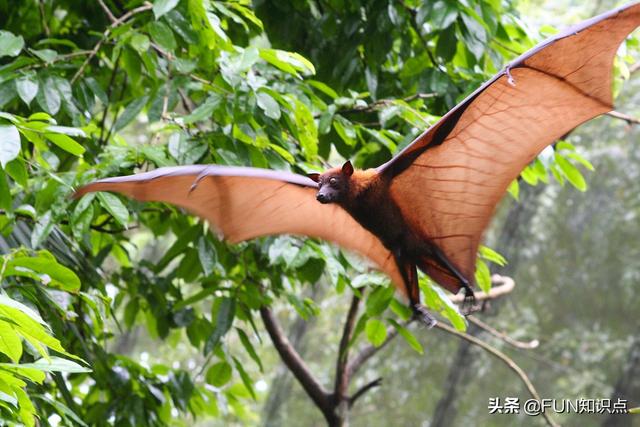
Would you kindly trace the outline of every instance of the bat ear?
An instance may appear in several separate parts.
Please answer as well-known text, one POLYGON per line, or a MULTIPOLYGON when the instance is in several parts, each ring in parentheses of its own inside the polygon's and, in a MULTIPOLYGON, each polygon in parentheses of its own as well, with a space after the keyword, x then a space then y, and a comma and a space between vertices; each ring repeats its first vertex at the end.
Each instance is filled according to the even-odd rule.
POLYGON ((306 176, 312 180, 317 183, 319 180, 320 174, 318 173, 311 173, 306 176))
POLYGON ((349 177, 353 174, 354 170, 353 166, 350 161, 348 161, 344 163, 342 167, 342 173, 348 177, 349 177))

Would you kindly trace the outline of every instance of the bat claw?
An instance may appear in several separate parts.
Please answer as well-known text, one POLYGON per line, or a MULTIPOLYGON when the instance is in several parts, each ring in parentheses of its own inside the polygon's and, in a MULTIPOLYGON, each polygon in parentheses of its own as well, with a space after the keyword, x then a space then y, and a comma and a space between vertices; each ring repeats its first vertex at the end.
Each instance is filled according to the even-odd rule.
POLYGON ((431 314, 424 305, 420 304, 414 304, 412 308, 414 317, 416 319, 426 326, 427 328, 431 329, 437 324, 437 320, 431 314))
POLYGON ((480 306, 476 304, 475 296, 473 291, 470 287, 466 287, 462 289, 465 294, 465 296, 461 305, 461 310, 462 314, 466 316, 475 312, 480 311, 480 306))
POLYGON ((511 73, 511 67, 507 67, 505 70, 505 73, 507 77, 507 81, 511 86, 515 87, 516 85, 515 81, 511 73))

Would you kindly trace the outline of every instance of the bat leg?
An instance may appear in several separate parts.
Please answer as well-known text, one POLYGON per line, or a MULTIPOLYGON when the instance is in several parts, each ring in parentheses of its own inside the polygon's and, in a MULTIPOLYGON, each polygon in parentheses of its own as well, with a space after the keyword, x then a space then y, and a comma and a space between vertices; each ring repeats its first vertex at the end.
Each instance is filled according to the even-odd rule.
POLYGON ((419 288, 416 264, 406 260, 402 255, 401 251, 397 251, 395 256, 396 260, 403 277, 410 303, 411 308, 413 312, 414 317, 424 324, 429 328, 431 328, 436 325, 437 321, 433 315, 431 315, 425 306, 420 303, 420 299, 419 288))
POLYGON ((436 247, 434 247, 434 258, 454 276, 459 280, 462 285, 463 291, 465 295, 461 308, 464 315, 468 315, 475 311, 477 311, 475 295, 468 279, 461 273, 457 269, 442 252, 436 247))

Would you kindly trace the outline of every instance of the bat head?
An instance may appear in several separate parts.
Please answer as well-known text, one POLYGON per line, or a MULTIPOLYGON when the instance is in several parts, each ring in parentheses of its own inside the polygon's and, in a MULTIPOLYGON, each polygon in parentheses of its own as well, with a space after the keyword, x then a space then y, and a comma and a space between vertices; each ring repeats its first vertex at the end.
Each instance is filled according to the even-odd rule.
POLYGON ((322 174, 310 174, 307 176, 319 184, 316 198, 319 202, 324 204, 329 203, 338 203, 344 200, 349 190, 349 184, 350 178, 354 171, 354 169, 349 160, 340 168, 331 169, 322 174))

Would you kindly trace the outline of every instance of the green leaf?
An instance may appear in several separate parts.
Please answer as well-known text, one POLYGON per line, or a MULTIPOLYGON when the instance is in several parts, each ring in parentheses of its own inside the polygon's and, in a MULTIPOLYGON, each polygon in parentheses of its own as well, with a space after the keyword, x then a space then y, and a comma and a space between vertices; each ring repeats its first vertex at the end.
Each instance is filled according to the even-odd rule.
POLYGON ((281 113, 279 105, 277 101, 272 97, 268 94, 264 92, 259 92, 256 94, 257 102, 258 106, 264 111, 267 116, 275 120, 280 119, 281 113))
POLYGON ((205 379, 207 383, 219 388, 223 386, 228 383, 232 376, 232 366, 225 361, 214 364, 206 371, 205 379))
POLYGON ((19 361, 22 354, 22 344, 20 336, 17 333, 13 324, 0 319, 0 352, 8 356, 12 361, 17 363, 19 361))
POLYGON ((306 105, 296 98, 294 114, 297 128, 297 136, 306 159, 309 161, 313 161, 316 157, 318 152, 318 131, 312 114, 306 105))
POLYGON ((405 340, 414 350, 420 354, 424 354, 424 350, 421 344, 409 330, 403 326, 393 319, 388 318, 388 320, 405 340))
POLYGON ((16 126, 10 124, 8 125, 0 125, 0 163, 2 168, 6 168, 7 163, 8 163, 14 159, 19 155, 21 147, 20 140, 20 136, 16 126))
POLYGON ((369 319, 366 324, 365 331, 367 338, 372 345, 379 347, 385 340, 387 336, 386 328, 383 322, 377 319, 369 319))
MULTIPOLYGON (((46 324, 40 315, 35 311, 29 307, 20 302, 10 298, 8 296, 0 294, 0 310, 2 306, 16 310, 18 310, 28 317, 33 321, 42 325, 46 325, 46 324)), ((6 316, 12 319, 14 318, 11 315, 6 316)))
POLYGON ((578 169, 572 164, 563 156, 556 152, 554 157, 557 164, 564 175, 573 186, 582 192, 586 191, 587 187, 586 181, 578 169))
POLYGON ((150 96, 146 95, 141 97, 134 99, 125 109, 120 116, 118 116, 114 125, 114 131, 118 131, 122 129, 128 125, 142 110, 146 104, 150 96))
POLYGON ((496 264, 501 266, 505 266, 507 264, 507 260, 500 254, 487 246, 481 245, 479 250, 480 254, 483 258, 496 264))
POLYGON ((440 33, 436 47, 436 55, 442 58, 447 62, 451 60, 454 56, 456 52, 457 40, 455 29, 455 25, 451 25, 440 33))
POLYGON ((129 220, 129 213, 127 209, 120 199, 115 195, 111 193, 103 192, 98 192, 97 196, 100 202, 100 205, 108 211, 116 220, 119 223, 126 228, 129 220))
POLYGON ((25 103, 25 104, 30 105, 31 101, 35 98, 38 92, 39 85, 37 79, 35 79, 33 75, 26 75, 16 80, 16 86, 17 92, 20 97, 25 103))
POLYGON ((261 372, 264 371, 262 363, 259 356, 256 352, 254 347, 246 333, 240 328, 236 328, 236 330, 243 346, 250 356, 258 366, 261 372))
POLYGON ((27 187, 28 179, 28 173, 23 160, 18 158, 11 161, 7 164, 5 170, 8 175, 19 185, 23 187, 27 187))
POLYGON ((174 9, 179 2, 179 0, 155 0, 153 4, 153 11, 156 20, 160 18, 163 15, 174 9))
POLYGON ((177 45, 174 35, 170 27, 163 23, 158 21, 150 22, 148 29, 151 36, 154 41, 163 48, 169 51, 174 51, 177 45))
POLYGON ((150 46, 150 41, 148 37, 144 34, 136 33, 131 38, 129 42, 132 47, 141 54, 145 54, 149 50, 150 46))
POLYGON ((58 54, 55 50, 50 49, 46 49, 38 50, 30 49, 28 50, 44 62, 49 64, 50 63, 51 63, 57 58, 58 54))
POLYGON ((490 292, 491 286, 491 278, 489 269, 486 263, 479 258, 476 263, 476 269, 475 278, 476 282, 482 291, 486 293, 490 292))
POLYGON ((301 54, 275 49, 260 49, 260 57, 271 64, 285 72, 293 75, 299 77, 298 71, 302 72, 305 74, 315 74, 315 69, 312 63, 305 58, 301 54))
POLYGON ((235 299, 233 298, 223 297, 218 300, 219 302, 216 319, 215 328, 212 334, 207 341, 205 348, 205 354, 207 354, 214 349, 221 339, 228 331, 231 328, 235 314, 235 299))
POLYGON ((41 243, 45 240, 53 228, 54 226, 54 222, 52 212, 48 209, 43 215, 39 216, 33 229, 31 237, 31 243, 33 248, 39 247, 41 243))
POLYGON ((517 179, 516 179, 512 181, 507 190, 512 197, 516 200, 519 200, 519 184, 517 179))
POLYGON ((234 357, 233 358, 234 364, 241 378, 243 383, 251 395, 254 400, 258 400, 257 399, 253 386, 253 382, 247 373, 244 369, 241 363, 234 357))
POLYGON ((42 90, 39 90, 36 96, 36 99, 39 105, 48 113, 52 115, 57 114, 60 109, 61 103, 61 96, 52 78, 49 78, 39 86, 41 86, 42 90))
POLYGON ((13 200, 7 179, 6 180, 6 175, 4 170, 0 169, 0 208, 10 212, 12 208, 12 200, 13 200))
POLYGON ((42 358, 32 363, 28 363, 20 364, 20 367, 38 369, 47 372, 83 373, 92 371, 91 369, 84 367, 73 361, 55 356, 50 356, 49 360, 42 358))
POLYGON ((369 316, 375 316, 379 315, 384 312, 390 303, 393 298, 394 292, 394 288, 387 286, 378 286, 368 297, 366 301, 366 311, 369 316))
POLYGON ((334 128, 338 134, 345 143, 350 146, 354 146, 356 142, 357 135, 352 123, 342 117, 343 116, 336 115, 334 119, 333 124, 334 128))
POLYGON ((9 261, 8 266, 12 268, 20 267, 29 269, 40 275, 48 275, 51 281, 51 285, 70 292, 77 292, 81 285, 80 280, 74 271, 58 263, 54 258, 47 256, 38 256, 34 257, 24 256, 18 256, 9 261))
POLYGON ((201 236, 198 242, 198 255, 203 271, 206 276, 210 276, 214 270, 217 262, 216 257, 216 250, 214 245, 208 240, 206 236, 201 236))
POLYGON ((85 152, 85 148, 81 145, 65 134, 61 134, 49 132, 45 132, 44 136, 49 140, 64 150, 76 156, 81 156, 85 152))
POLYGON ((13 57, 18 55, 24 46, 24 40, 22 36, 16 36, 10 32, 6 31, 0 30, 0 58, 4 56, 11 56, 13 57))

